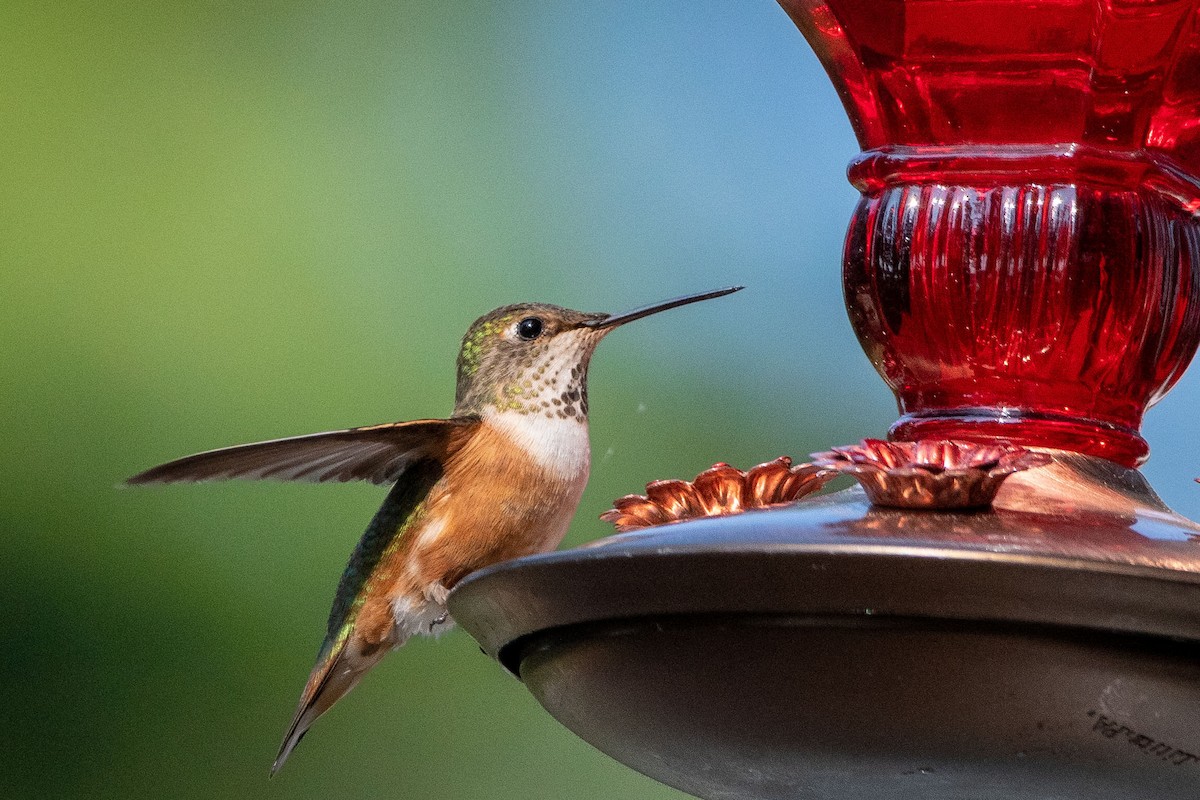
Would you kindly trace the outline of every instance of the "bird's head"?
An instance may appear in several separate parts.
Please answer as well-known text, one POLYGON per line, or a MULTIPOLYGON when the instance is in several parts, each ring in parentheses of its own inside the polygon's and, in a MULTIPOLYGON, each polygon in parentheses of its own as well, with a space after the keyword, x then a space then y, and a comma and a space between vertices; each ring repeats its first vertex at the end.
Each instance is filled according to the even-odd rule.
POLYGON ((526 303, 503 306, 477 319, 468 329, 459 354, 455 414, 483 414, 492 410, 586 419, 587 410, 586 384, 589 359, 602 338, 618 326, 668 309, 738 291, 741 287, 730 288, 682 297, 617 314, 582 312, 548 304, 526 303))

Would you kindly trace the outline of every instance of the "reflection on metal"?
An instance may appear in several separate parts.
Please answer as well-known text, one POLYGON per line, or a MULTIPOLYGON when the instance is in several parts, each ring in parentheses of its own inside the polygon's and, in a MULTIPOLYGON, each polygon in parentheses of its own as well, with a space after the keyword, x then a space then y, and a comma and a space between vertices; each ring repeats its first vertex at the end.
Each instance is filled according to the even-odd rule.
POLYGON ((1200 784, 1200 526, 1167 510, 1137 471, 1103 460, 1055 450, 1049 465, 1012 474, 987 510, 937 511, 872 506, 861 487, 785 506, 643 529, 610 537, 593 547, 535 556, 489 568, 466 578, 450 596, 451 613, 490 654, 518 676, 553 716, 596 747, 662 782, 704 798, 886 798, 897 800, 1079 800, 1097 798, 1193 799, 1200 784))

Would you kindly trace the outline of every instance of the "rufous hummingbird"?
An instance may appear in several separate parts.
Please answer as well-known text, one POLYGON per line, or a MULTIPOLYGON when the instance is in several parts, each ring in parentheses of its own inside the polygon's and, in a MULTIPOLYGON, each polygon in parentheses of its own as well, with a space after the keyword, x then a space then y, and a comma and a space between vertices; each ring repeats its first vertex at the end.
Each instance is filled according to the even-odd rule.
POLYGON ((456 401, 451 418, 390 423, 227 447, 173 460, 127 479, 129 484, 192 482, 238 478, 321 482, 362 480, 384 485, 394 484, 352 554, 338 586, 321 649, 270 773, 277 772, 314 721, 348 692, 382 657, 414 635, 438 633, 452 625, 446 606, 448 593, 462 577, 489 564, 557 548, 576 510, 589 473, 587 377, 589 361, 600 340, 617 326, 658 312, 738 291, 741 286, 685 296, 618 314, 588 313, 537 303, 503 306, 475 320, 464 337, 457 362, 456 401))

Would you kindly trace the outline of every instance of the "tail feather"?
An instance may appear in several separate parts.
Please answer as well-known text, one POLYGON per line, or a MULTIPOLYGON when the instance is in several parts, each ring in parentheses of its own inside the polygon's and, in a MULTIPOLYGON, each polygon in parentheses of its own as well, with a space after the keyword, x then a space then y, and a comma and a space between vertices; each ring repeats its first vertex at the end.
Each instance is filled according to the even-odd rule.
POLYGON ((383 644, 369 644, 352 634, 334 643, 332 648, 318 660, 303 691, 294 717, 284 737, 270 774, 274 776, 282 767, 294 749, 313 723, 356 685, 363 675, 373 667, 388 651, 389 647, 383 644))

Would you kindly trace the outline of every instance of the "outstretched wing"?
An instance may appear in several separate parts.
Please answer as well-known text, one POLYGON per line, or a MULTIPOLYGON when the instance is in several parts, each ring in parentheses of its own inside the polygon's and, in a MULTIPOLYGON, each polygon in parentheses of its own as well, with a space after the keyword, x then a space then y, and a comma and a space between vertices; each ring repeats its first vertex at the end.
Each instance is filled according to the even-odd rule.
POLYGON ((394 483, 410 463, 425 458, 442 459, 463 440, 480 421, 474 417, 451 418, 391 423, 234 446, 195 454, 157 466, 129 478, 126 483, 131 485, 235 479, 261 479, 316 482, 361 480, 379 484, 394 483))

